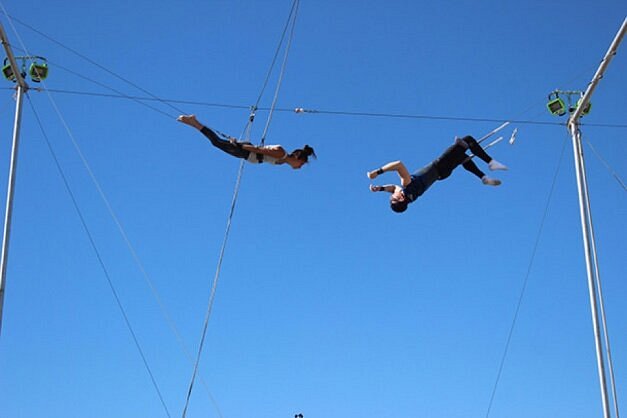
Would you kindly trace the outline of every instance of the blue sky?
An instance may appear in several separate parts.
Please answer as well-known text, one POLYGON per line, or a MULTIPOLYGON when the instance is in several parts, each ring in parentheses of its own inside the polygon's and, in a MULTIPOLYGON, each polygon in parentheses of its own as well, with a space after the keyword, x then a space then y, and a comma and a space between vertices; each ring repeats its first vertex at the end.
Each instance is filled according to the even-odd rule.
MULTIPOLYGON (((201 362, 187 417, 358 417, 485 417, 521 289, 527 285, 489 417, 579 417, 602 416, 571 144, 563 119, 546 112, 546 97, 553 89, 584 90, 625 17, 625 2, 539 1, 535 2, 302 1, 278 106, 282 109, 301 107, 326 111, 421 115, 424 119, 276 112, 266 142, 293 148, 314 145, 319 158, 298 172, 282 167, 246 165, 201 362), (489 152, 511 169, 495 174, 504 181, 500 188, 488 188, 461 169, 430 190, 401 216, 389 211, 385 195, 369 193, 365 172, 397 158, 414 170, 434 159, 458 135, 482 136, 506 119, 520 130, 514 146, 504 141, 489 152)), ((0 19, 18 55, 42 55, 49 60, 50 74, 43 87, 55 92, 30 91, 24 109, 0 350, 0 415, 8 417, 167 417, 47 146, 49 140, 147 360, 170 416, 180 416, 193 368, 74 147, 77 143, 189 352, 196 352, 240 162, 214 149, 199 133, 174 121, 179 112, 163 103, 149 102, 153 109, 124 98, 95 96, 116 90, 127 96, 147 96, 112 73, 163 99, 231 105, 235 107, 180 103, 173 105, 223 132, 239 135, 258 94, 292 2, 288 1, 132 2, 2 3, 8 14, 47 35, 49 39, 2 14, 0 19), (104 71, 60 45, 68 47, 110 71, 104 71), (43 123, 44 136, 29 102, 43 123)), ((619 400, 627 398, 627 286, 625 279, 626 192, 611 174, 627 176, 624 103, 627 92, 627 45, 622 45, 593 97, 593 111, 582 120, 587 169, 619 400)), ((0 184, 6 184, 14 106, 10 82, 0 84, 0 184)), ((260 110, 253 128, 253 142, 261 134, 267 113, 260 110)), ((276 72, 260 105, 270 105, 276 72)), ((394 174, 385 174, 376 184, 395 182, 394 174)))

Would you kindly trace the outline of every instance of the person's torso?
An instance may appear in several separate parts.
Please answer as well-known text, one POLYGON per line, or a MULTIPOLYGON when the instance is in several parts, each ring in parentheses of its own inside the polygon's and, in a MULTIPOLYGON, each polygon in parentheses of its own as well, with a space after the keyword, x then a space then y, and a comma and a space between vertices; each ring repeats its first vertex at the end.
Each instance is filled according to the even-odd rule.
POLYGON ((422 195, 433 183, 439 179, 439 173, 434 163, 431 163, 411 175, 411 182, 403 188, 403 193, 408 200, 412 202, 422 195))
MULTIPOLYGON (((254 152, 250 152, 246 160, 251 163, 256 164, 266 163, 267 164, 280 164, 284 163, 284 161, 286 154, 282 157, 278 158, 267 155, 254 152)), ((271 149, 271 146, 266 147, 271 149)))

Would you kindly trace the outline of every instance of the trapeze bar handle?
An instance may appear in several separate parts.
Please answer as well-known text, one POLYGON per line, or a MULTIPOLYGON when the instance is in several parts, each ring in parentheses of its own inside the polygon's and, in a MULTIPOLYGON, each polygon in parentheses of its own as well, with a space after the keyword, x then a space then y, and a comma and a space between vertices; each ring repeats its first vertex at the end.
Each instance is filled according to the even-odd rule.
POLYGON ((507 121, 481 138, 476 142, 480 143, 496 133, 503 129, 511 123, 508 121, 507 121))
MULTIPOLYGON (((504 139, 503 138, 502 136, 496 139, 483 148, 485 150, 497 144, 504 139)), ((468 161, 475 157, 475 155, 471 153, 464 161, 468 161)))
POLYGON ((509 144, 512 145, 513 145, 516 139, 516 135, 517 135, 518 128, 515 128, 513 131, 509 140, 509 144))

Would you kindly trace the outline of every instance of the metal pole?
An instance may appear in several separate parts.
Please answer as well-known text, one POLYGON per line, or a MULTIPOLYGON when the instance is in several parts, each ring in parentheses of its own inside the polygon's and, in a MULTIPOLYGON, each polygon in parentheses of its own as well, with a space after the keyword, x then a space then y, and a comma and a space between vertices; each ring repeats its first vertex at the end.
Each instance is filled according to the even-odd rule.
POLYGON ((5 214, 1 257, 0 262, 0 331, 1 333, 6 276, 9 246, 14 190, 19 140, 19 134, 21 115, 22 100, 24 89, 20 86, 17 87, 17 98, 12 147, 7 194, 5 214))
POLYGON ((589 295, 597 360, 597 364, 601 394, 604 418, 610 418, 610 410, 607 391, 607 381, 605 371, 603 352, 603 347, 600 333, 598 309, 597 306, 597 292, 592 261, 592 247, 589 227, 591 220, 591 215, 589 211, 589 198, 587 186, 585 179, 585 166, 583 158, 583 153, 580 134, 577 124, 571 124, 570 127, 573 143, 573 150, 575 158, 575 165, 578 189, 585 258, 588 280, 589 295))
POLYGON ((17 99, 14 123, 12 147, 8 186, 6 204, 2 250, 0 262, 0 333, 2 328, 3 309, 6 277, 7 263, 12 214, 13 198, 16 172, 21 116, 22 100, 24 92, 29 88, 22 76, 5 34, 4 29, 0 23, 0 38, 16 78, 17 84, 17 99))
POLYGON ((569 119, 569 125, 573 123, 577 123, 582 114, 583 111, 590 101, 591 96, 604 73, 616 53, 619 46, 627 30, 627 18, 625 18, 621 26, 597 70, 583 96, 580 103, 569 119))
MULTIPOLYGON (((592 220, 592 216, 589 195, 586 200, 587 202, 588 224, 591 247, 592 262, 594 270, 594 275, 596 279, 596 291, 602 328, 603 332, 609 375, 609 382, 612 394, 612 398, 614 410, 615 418, 620 418, 619 411, 613 364, 610 345, 610 341, 605 312, 601 279, 596 247, 594 227, 592 220)), ((584 169, 583 174, 583 181, 585 190, 588 190, 588 183, 586 173, 584 169)), ((579 138, 579 144, 582 146, 581 138, 579 138)))
MULTIPOLYGON (((610 410, 607 389, 607 382, 599 324, 599 315, 597 305, 597 298, 602 303, 599 272, 595 249, 591 212, 581 137, 579 126, 579 120, 588 104, 595 89, 614 56, 627 30, 627 19, 626 17, 587 88, 580 102, 568 121, 568 128, 572 136, 574 156, 578 188, 584 248, 588 280, 589 294, 597 359, 598 372, 599 376, 604 418, 610 418, 610 410)), ((611 373, 616 418, 618 418, 618 409, 613 380, 613 373, 611 373)), ((607 329, 605 332, 608 356, 611 365, 611 357, 607 329)))

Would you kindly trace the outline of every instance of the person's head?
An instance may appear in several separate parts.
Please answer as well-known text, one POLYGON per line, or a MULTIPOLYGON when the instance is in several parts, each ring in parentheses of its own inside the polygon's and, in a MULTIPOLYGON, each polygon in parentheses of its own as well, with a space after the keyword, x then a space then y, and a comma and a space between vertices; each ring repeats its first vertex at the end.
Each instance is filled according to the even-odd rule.
POLYGON ((400 213, 404 212, 407 208, 409 202, 402 193, 395 193, 390 196, 390 205, 391 209, 395 212, 400 213))
POLYGON ((317 158, 313 148, 306 144, 302 149, 297 149, 293 151, 288 155, 289 159, 288 162, 292 168, 297 169, 301 168, 305 164, 307 163, 310 156, 313 156, 313 158, 317 158))

